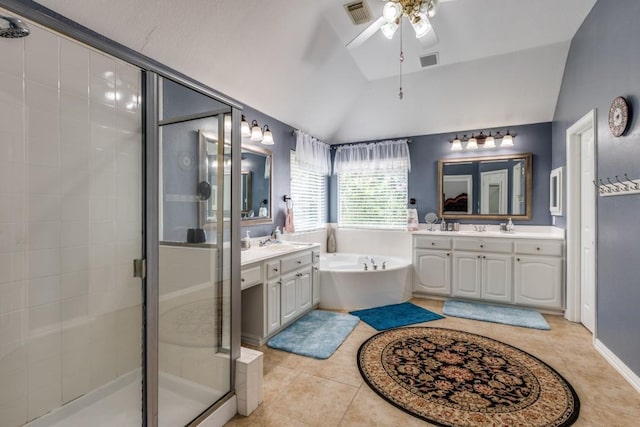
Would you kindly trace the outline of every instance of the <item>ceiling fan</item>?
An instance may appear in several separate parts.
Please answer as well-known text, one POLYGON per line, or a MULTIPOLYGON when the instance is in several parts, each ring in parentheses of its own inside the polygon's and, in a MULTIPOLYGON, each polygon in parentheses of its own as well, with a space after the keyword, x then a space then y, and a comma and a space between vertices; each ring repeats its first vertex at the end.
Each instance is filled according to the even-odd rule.
POLYGON ((380 30, 387 39, 392 39, 400 25, 403 17, 407 18, 414 30, 417 38, 423 47, 428 47, 432 46, 438 42, 438 38, 429 20, 435 16, 441 2, 452 1, 450 0, 384 0, 385 2, 381 16, 374 21, 365 29, 345 46, 351 49, 356 48, 361 45, 371 37, 376 31, 380 30))

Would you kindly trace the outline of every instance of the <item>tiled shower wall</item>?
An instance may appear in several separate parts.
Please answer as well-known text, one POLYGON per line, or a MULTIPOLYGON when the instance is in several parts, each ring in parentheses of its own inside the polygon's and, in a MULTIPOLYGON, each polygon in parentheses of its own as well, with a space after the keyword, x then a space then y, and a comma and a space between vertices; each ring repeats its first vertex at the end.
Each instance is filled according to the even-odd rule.
POLYGON ((140 367, 141 349, 141 282, 132 277, 132 259, 141 256, 141 145, 140 70, 31 24, 32 34, 22 39, 0 39, 0 245, 0 426, 18 426, 140 367))

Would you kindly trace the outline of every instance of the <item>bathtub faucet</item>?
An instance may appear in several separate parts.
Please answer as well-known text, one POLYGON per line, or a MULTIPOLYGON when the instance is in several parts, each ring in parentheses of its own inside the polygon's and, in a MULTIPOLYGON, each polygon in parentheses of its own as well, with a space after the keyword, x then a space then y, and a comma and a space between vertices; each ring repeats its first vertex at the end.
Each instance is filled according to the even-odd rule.
POLYGON ((366 262, 363 263, 364 269, 364 271, 367 271, 368 270, 368 266, 366 262))

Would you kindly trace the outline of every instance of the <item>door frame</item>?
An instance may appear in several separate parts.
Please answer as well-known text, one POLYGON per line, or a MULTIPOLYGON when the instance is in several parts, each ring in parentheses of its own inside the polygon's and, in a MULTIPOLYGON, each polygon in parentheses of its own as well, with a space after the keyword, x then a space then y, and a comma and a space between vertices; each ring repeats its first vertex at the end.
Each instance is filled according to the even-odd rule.
MULTIPOLYGON (((566 241, 566 263, 567 267, 566 278, 566 303, 565 318, 570 321, 581 322, 581 285, 580 281, 581 273, 581 198, 581 135, 590 129, 592 133, 594 146, 594 171, 597 171, 597 129, 596 110, 593 109, 582 117, 566 130, 566 193, 566 241)), ((595 226, 596 243, 594 249, 597 261, 597 208, 598 200, 596 197, 595 216, 595 226)), ((597 296, 597 262, 593 265, 595 282, 594 291, 597 296)), ((594 318, 594 340, 597 332, 597 316, 594 318)), ((594 310, 597 310, 597 298, 594 298, 594 310)))

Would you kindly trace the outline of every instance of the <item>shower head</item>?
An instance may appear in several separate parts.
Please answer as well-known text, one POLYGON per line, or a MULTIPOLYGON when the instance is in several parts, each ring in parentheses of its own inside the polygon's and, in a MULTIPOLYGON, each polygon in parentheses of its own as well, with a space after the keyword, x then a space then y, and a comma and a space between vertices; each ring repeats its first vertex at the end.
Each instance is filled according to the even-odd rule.
POLYGON ((19 19, 14 17, 0 16, 0 37, 7 38, 19 38, 28 36, 31 33, 26 23, 19 19))

